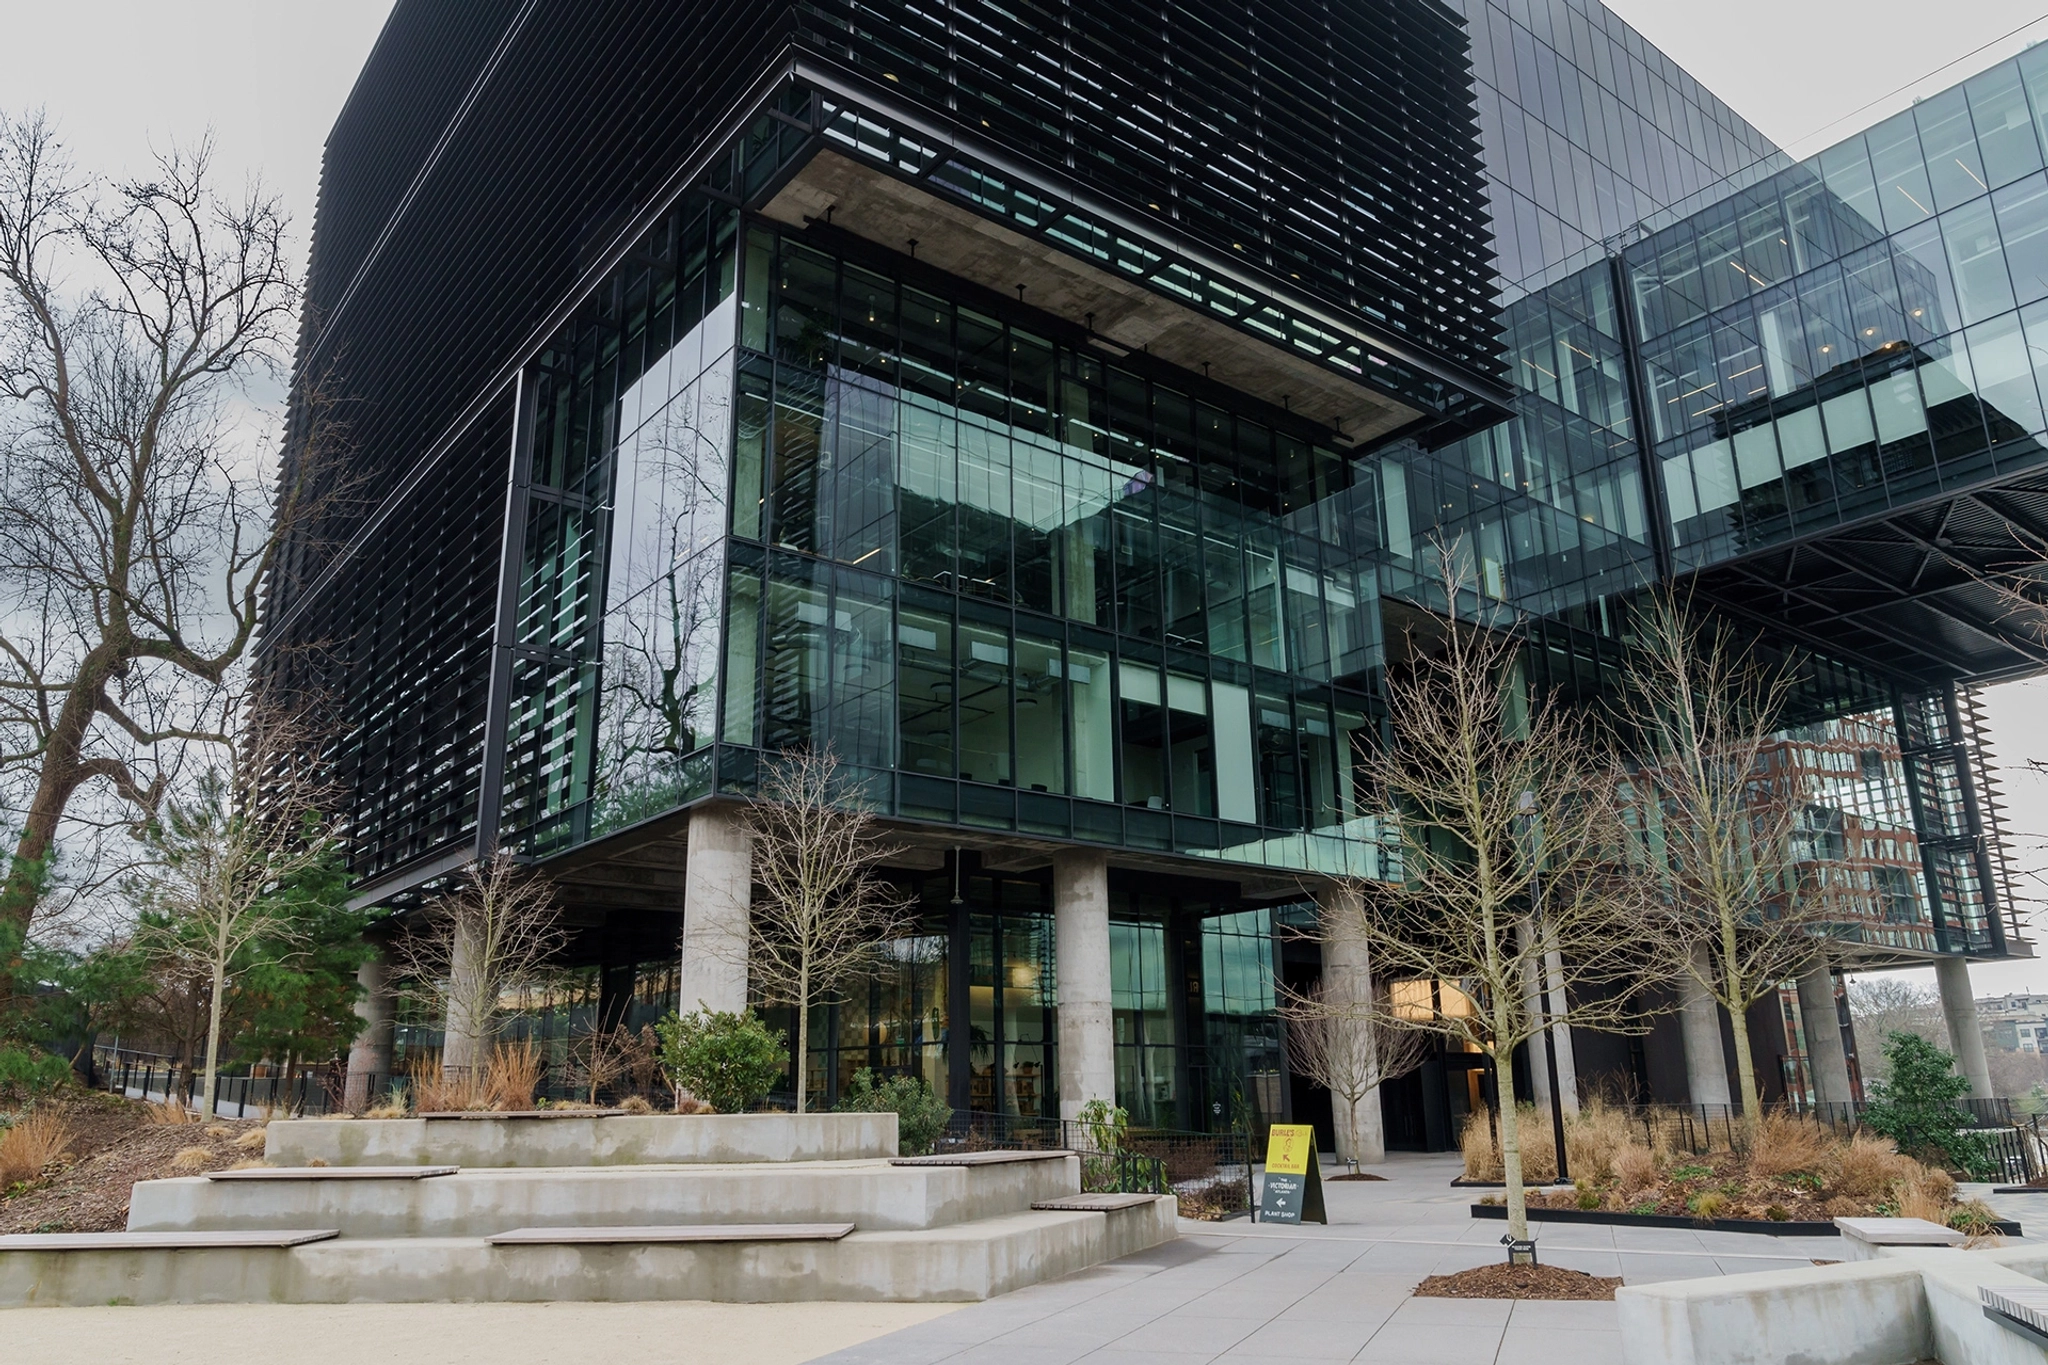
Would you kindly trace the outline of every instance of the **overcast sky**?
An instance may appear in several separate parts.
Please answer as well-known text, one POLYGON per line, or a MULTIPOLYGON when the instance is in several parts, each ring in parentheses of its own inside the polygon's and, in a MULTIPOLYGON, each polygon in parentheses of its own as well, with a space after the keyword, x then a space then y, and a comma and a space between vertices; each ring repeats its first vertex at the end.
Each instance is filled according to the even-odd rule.
MULTIPOLYGON (((231 176, 259 175, 285 198, 304 244, 317 188, 321 145, 391 7, 386 0, 101 0, 64 5, 42 0, 0 0, 0 107, 47 107, 84 165, 112 169, 144 167, 152 145, 194 140, 211 129, 220 167, 231 176)), ((2044 0, 1950 0, 1932 9, 1922 0, 1730 0, 1611 0, 1613 8, 1774 140, 1803 156, 2045 37, 2044 0)), ((2048 783, 2014 770, 2027 758, 2048 757, 2048 681, 1997 688, 1989 700, 2015 832, 2036 840, 2048 831, 2048 783)), ((2048 989, 2048 961, 1975 968, 1980 990, 2048 989)))

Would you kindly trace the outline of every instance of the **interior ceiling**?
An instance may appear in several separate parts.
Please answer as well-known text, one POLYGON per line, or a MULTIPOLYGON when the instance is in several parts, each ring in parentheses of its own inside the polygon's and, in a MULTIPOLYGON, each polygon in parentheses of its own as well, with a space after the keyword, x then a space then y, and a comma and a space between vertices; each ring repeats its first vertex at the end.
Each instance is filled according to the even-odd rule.
POLYGON ((2048 607, 2029 608, 2014 593, 2015 584, 2041 600, 2043 547, 2048 547, 2048 475, 2035 474, 2020 482, 1956 493, 1879 520, 1759 552, 1699 571, 1690 580, 1700 598, 1760 622, 1786 629, 1821 653, 1929 684, 1984 684, 2048 671, 2048 607))
POLYGON ((764 215, 796 227, 828 217, 831 225, 1007 296, 1023 288, 1024 302, 1115 343, 1114 350, 1141 351, 1296 413, 1339 432, 1347 445, 1369 441, 1406 427, 1424 415, 1415 409, 1140 285, 830 150, 820 150, 764 208, 764 215))

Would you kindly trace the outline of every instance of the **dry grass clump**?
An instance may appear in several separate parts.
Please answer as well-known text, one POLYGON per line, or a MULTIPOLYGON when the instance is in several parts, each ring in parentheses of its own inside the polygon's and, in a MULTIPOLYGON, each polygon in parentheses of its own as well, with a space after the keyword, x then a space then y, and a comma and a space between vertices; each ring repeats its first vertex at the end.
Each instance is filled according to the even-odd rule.
POLYGON ((714 1106, 694 1095, 691 1091, 685 1089, 676 1091, 674 1113, 681 1115, 692 1115, 711 1114, 717 1112, 714 1106))
POLYGON ((1849 1142, 1838 1147, 1834 1159, 1836 1174, 1830 1184, 1839 1194, 1856 1199, 1874 1199, 1900 1181, 1911 1178, 1918 1164, 1898 1153, 1890 1140, 1859 1132, 1849 1142))
POLYGON ((203 1171, 210 1165, 213 1159, 213 1153, 209 1148, 202 1146, 189 1146, 177 1152, 170 1163, 171 1169, 179 1171, 203 1171))
POLYGON ((58 1114, 47 1110, 37 1110, 0 1133, 0 1194, 16 1184, 36 1179, 48 1164, 63 1154, 72 1136, 71 1126, 58 1114))
POLYGON ((159 1125, 181 1125, 198 1123, 197 1114, 186 1108, 183 1102, 175 1099, 168 1099, 145 1103, 145 1119, 147 1123, 159 1125))
POLYGON ((382 1102, 368 1108, 363 1117, 371 1119, 401 1119, 410 1117, 411 1111, 405 1087, 394 1081, 382 1102))
POLYGON ((1596 1097, 1585 1102, 1577 1114, 1567 1116, 1565 1140, 1569 1168, 1574 1177, 1600 1183, 1615 1177, 1615 1161, 1628 1152, 1640 1149, 1626 1114, 1596 1097))
POLYGON ((1493 1140, 1489 1111, 1482 1109, 1469 1113, 1465 1119, 1460 1138, 1464 1162, 1463 1177, 1468 1180, 1499 1180, 1504 1177, 1500 1153, 1493 1140))
POLYGON ((244 1132, 234 1139, 234 1146, 244 1150, 260 1150, 265 1146, 267 1138, 267 1125, 260 1125, 244 1132))
POLYGON ((534 1108, 534 1097, 542 1076, 543 1064, 539 1048, 531 1039, 500 1044, 493 1049, 486 1071, 483 1086, 488 1102, 486 1107, 503 1112, 525 1111, 534 1108))
POLYGON ((1647 1147, 1632 1144, 1616 1153, 1611 1160, 1610 1174, 1618 1189, 1630 1195, 1637 1195, 1654 1187, 1658 1181, 1659 1165, 1657 1158, 1647 1147))
POLYGON ((651 1103, 642 1096, 636 1095, 625 1098, 617 1107, 625 1113, 635 1115, 645 1115, 655 1112, 651 1103))
POLYGON ((412 1097, 419 1113, 487 1110, 492 1108, 484 1080, 472 1071, 445 1074, 438 1062, 430 1059, 418 1059, 411 1066, 412 1097))
POLYGON ((1819 1172, 1830 1163, 1829 1158, 1839 1143, 1832 1133, 1813 1123, 1803 1122, 1783 1114, 1771 1113, 1762 1117, 1750 1146, 1748 1166, 1752 1177, 1759 1180, 1771 1180, 1798 1172, 1819 1172))
MULTIPOLYGON (((1523 1180, 1527 1183, 1549 1183, 1556 1179, 1556 1153, 1554 1135, 1547 1111, 1539 1112, 1532 1104, 1519 1104, 1517 1133, 1523 1180)), ((1498 1143, 1491 1111, 1483 1108, 1468 1115, 1461 1133, 1461 1142, 1465 1163, 1464 1179, 1491 1181, 1504 1180, 1504 1160, 1498 1143)))

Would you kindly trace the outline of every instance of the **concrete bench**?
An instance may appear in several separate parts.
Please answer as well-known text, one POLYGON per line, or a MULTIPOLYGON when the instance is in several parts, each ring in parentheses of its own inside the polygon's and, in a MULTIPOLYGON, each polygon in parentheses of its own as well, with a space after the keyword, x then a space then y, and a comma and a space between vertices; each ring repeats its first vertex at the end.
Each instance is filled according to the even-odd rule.
POLYGON ((1923 1219, 1839 1217, 1833 1220, 1844 1242, 1845 1260, 1865 1261, 1877 1258, 1883 1247, 1944 1247, 1961 1245, 1967 1238, 1962 1232, 1923 1219))
POLYGON ((494 1246, 518 1245, 760 1242, 779 1241, 838 1241, 854 1231, 854 1223, 816 1223, 812 1224, 741 1224, 721 1225, 568 1227, 556 1228, 528 1227, 497 1234, 486 1239, 494 1246))
POLYGON ((1084 1193, 1055 1199, 1035 1202, 1029 1207, 1037 1211, 1089 1211, 1110 1212, 1148 1204, 1161 1196, 1147 1193, 1084 1193))
POLYGON ((339 1232, 331 1229, 283 1230, 19 1234, 0 1236, 0 1252, 29 1251, 34 1252, 193 1250, 204 1249, 283 1249, 336 1238, 339 1232))
POLYGON ((208 1173, 207 1179, 216 1182, 258 1182, 348 1180, 416 1180, 457 1174, 460 1168, 452 1165, 440 1166, 421 1166, 335 1167, 321 1166, 273 1168, 257 1167, 208 1173))
POLYGON ((1000 1150, 931 1155, 907 1158, 892 1158, 889 1164, 899 1166, 962 1166, 967 1167, 1017 1162, 1062 1159, 1074 1154, 1064 1150, 1000 1150))

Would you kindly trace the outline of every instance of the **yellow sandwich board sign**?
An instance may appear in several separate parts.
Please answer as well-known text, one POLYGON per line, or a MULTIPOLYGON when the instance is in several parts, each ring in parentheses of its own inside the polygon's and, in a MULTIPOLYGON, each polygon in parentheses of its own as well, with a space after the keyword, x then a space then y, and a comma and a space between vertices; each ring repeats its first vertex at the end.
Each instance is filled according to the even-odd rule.
POLYGON ((1318 1164, 1314 1128, 1310 1125, 1282 1125, 1271 1126, 1258 1216, 1260 1220, 1297 1224, 1307 1221, 1327 1223, 1318 1164))

